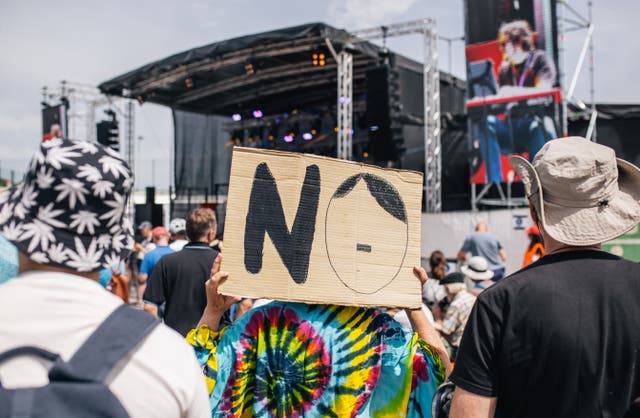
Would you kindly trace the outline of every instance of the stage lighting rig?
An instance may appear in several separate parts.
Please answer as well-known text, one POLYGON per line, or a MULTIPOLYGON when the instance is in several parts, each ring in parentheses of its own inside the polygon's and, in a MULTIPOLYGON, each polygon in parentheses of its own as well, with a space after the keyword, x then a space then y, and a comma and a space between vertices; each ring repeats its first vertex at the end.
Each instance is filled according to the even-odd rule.
POLYGON ((315 66, 325 66, 326 62, 326 57, 324 53, 313 53, 312 56, 312 64, 315 66))

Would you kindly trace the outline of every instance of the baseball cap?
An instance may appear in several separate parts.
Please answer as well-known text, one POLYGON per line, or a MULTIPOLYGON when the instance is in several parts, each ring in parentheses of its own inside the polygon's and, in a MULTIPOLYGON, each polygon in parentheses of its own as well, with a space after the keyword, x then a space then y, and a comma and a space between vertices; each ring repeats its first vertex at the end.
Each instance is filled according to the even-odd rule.
POLYGON ((145 228, 152 229, 153 227, 152 223, 148 221, 144 221, 140 223, 138 227, 138 230, 141 230, 145 228))
POLYGON ((152 229, 152 237, 154 238, 162 236, 169 236, 169 234, 167 230, 164 226, 158 226, 152 229))
POLYGON ((176 218, 172 220, 171 219, 169 226, 169 231, 170 233, 176 235, 174 234, 182 233, 186 231, 186 220, 183 218, 176 218))
POLYGON ((464 280, 465 276, 463 273, 459 272, 454 272, 447 275, 439 281, 439 284, 443 285, 447 284, 458 283, 464 283, 464 280))

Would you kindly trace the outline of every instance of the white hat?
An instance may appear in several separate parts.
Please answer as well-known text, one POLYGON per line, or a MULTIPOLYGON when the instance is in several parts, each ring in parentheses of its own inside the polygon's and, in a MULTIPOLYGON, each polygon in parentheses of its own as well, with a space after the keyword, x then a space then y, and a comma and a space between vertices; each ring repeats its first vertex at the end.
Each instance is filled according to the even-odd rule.
POLYGON ((548 141, 537 154, 532 164, 522 157, 514 156, 510 157, 510 164, 518 173, 524 183, 526 194, 535 207, 546 233, 559 242, 570 245, 585 246, 605 242, 628 232, 640 222, 640 170, 631 163, 616 158, 613 149, 589 141, 579 136, 548 141))
POLYGON ((489 270, 487 261, 484 257, 480 256, 472 256, 466 265, 461 266, 460 270, 468 277, 473 280, 488 280, 494 277, 494 271, 489 270))
POLYGON ((184 218, 176 218, 172 220, 171 219, 169 226, 169 232, 174 235, 180 233, 184 233, 186 230, 186 222, 184 218))

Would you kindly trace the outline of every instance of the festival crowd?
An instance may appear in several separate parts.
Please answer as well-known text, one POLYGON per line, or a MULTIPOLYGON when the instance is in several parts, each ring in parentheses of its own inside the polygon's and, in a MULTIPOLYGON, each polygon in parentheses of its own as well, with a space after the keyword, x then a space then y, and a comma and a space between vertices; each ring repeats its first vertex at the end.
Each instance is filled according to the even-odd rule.
POLYGON ((447 417, 640 417, 640 265, 603 251, 600 245, 636 228, 640 222, 640 169, 616 157, 613 149, 576 137, 547 141, 532 162, 514 155, 509 161, 524 183, 533 225, 526 232, 529 242, 520 270, 506 276, 505 263, 509 255, 487 223, 478 223, 451 259, 438 249, 430 254, 427 268, 413 267, 422 289, 422 309, 399 309, 310 304, 225 296, 218 288, 230 275, 220 268, 224 250, 214 210, 199 207, 163 226, 146 221, 137 224, 138 241, 126 210, 135 178, 118 152, 87 141, 53 139, 39 145, 23 182, 0 193, 0 417, 87 417, 91 416, 136 417, 447 417))

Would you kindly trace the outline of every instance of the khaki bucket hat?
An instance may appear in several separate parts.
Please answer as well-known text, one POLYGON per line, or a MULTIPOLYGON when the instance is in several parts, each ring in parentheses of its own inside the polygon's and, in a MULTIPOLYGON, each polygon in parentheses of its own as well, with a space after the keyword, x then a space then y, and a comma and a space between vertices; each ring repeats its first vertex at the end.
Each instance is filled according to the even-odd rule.
POLYGON ((616 158, 613 149, 587 140, 580 137, 570 137, 548 141, 535 157, 532 164, 522 157, 512 156, 509 161, 524 183, 526 194, 535 207, 546 233, 556 240, 568 245, 585 246, 609 241, 633 229, 640 221, 640 170, 629 162, 616 158))

